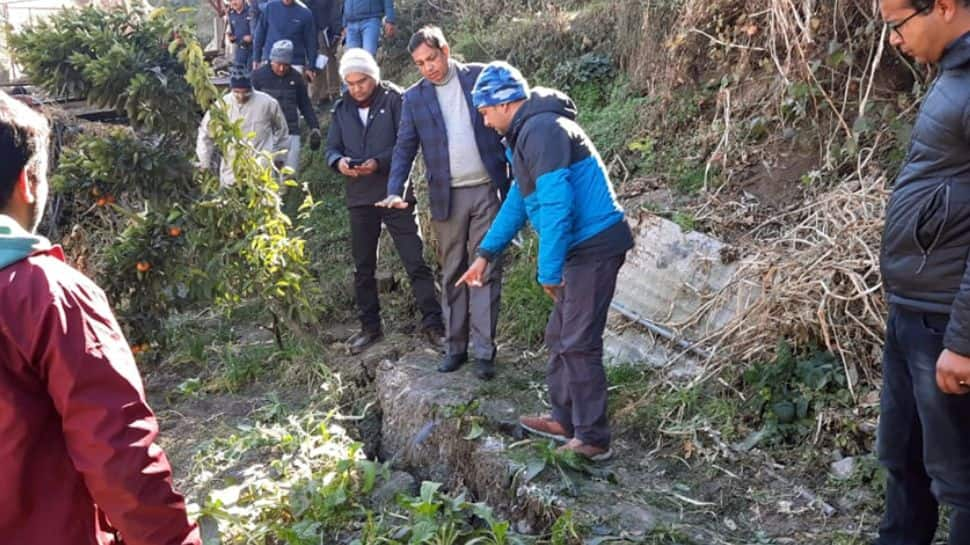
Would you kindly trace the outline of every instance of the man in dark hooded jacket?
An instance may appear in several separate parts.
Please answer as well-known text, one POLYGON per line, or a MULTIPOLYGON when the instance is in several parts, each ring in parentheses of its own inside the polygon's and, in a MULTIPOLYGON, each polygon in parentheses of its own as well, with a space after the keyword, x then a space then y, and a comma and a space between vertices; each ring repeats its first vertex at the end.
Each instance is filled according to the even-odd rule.
POLYGON ((970 544, 970 395, 970 279, 968 256, 970 252, 970 0, 881 0, 881 12, 888 29, 890 43, 919 62, 939 64, 940 73, 926 95, 914 127, 909 151, 897 180, 887 209, 881 254, 882 277, 890 305, 883 362, 883 381, 878 447, 880 462, 887 468, 886 509, 877 545, 929 545, 937 528, 939 501, 952 507, 949 544, 970 544))
POLYGON ((471 95, 486 124, 504 136, 514 181, 494 222, 479 246, 477 258, 458 282, 480 287, 488 262, 496 259, 528 220, 539 237, 538 281, 555 303, 547 325, 545 341, 550 353, 547 378, 552 415, 524 416, 519 422, 527 431, 565 442, 564 448, 597 461, 609 458, 611 437, 607 419, 607 383, 602 361, 603 349, 602 336, 620 267, 634 240, 597 149, 575 121, 577 112, 571 99, 557 91, 539 88, 531 89, 518 70, 503 62, 492 62, 481 71, 471 95))
POLYGON ((20 545, 115 545, 121 543, 132 545, 202 545, 198 528, 189 522, 182 496, 173 490, 171 468, 156 440, 159 425, 146 401, 142 381, 128 345, 102 291, 93 282, 65 263, 61 249, 33 233, 43 213, 48 189, 46 175, 49 132, 43 117, 0 91, 0 439, 0 541, 20 545))

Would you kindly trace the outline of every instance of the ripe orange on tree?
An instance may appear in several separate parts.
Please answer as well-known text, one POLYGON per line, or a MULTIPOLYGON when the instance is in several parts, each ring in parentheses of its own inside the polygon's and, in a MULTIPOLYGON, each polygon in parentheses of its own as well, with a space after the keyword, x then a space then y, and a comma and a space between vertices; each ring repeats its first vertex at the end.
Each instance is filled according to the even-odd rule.
POLYGON ((149 262, 145 261, 140 261, 136 263, 136 268, 139 272, 143 273, 147 272, 151 269, 151 265, 149 262))

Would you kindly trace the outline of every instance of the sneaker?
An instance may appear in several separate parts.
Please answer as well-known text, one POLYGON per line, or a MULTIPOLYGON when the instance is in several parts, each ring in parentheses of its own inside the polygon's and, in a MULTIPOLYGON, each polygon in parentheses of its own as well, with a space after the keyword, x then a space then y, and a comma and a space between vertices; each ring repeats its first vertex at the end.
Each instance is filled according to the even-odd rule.
POLYGON ((383 339, 383 334, 381 330, 361 330, 361 331, 352 336, 348 341, 349 349, 350 353, 355 355, 361 353, 367 348, 383 339))
POLYGON ((530 433, 564 443, 570 440, 570 435, 563 426, 549 415, 542 415, 540 416, 523 416, 519 418, 519 423, 522 428, 530 433))
POLYGON ((612 450, 608 448, 599 447, 589 444, 583 442, 576 438, 572 438, 566 444, 556 449, 561 452, 567 451, 571 451, 592 461, 596 462, 605 461, 611 458, 613 454, 612 450))

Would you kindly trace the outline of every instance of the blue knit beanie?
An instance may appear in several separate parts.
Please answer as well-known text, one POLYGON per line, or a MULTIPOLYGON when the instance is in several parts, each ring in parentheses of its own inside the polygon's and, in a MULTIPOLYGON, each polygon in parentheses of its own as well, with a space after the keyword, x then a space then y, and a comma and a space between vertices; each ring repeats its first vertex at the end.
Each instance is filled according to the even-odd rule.
POLYGON ((230 89, 244 88, 245 89, 252 89, 249 71, 240 66, 233 66, 230 70, 230 89))
POLYGON ((527 99, 529 95, 529 88, 528 83, 519 70, 503 61, 495 61, 488 64, 482 71, 477 79, 472 92, 473 103, 476 109, 487 106, 492 106, 527 99))

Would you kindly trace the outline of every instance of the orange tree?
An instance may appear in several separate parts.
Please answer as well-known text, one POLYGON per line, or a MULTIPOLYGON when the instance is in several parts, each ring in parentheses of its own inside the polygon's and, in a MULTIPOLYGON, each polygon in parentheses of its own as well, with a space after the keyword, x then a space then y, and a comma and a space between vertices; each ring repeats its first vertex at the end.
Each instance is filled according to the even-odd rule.
POLYGON ((280 211, 278 176, 270 161, 260 161, 237 123, 230 123, 211 79, 211 71, 191 30, 179 21, 179 14, 162 9, 149 12, 137 8, 130 12, 89 8, 61 12, 9 38, 13 55, 31 79, 52 94, 82 95, 91 103, 126 112, 130 127, 92 128, 65 148, 51 184, 65 204, 60 222, 71 226, 72 238, 84 241, 71 252, 84 257, 83 269, 105 286, 131 339, 140 345, 158 337, 159 323, 172 311, 194 305, 213 304, 228 311, 242 301, 257 298, 273 319, 278 342, 282 343, 281 323, 296 327, 310 319, 310 285, 303 240, 293 234, 291 220, 280 211), (212 129, 222 156, 233 156, 237 184, 222 189, 213 175, 196 171, 192 164, 194 138, 201 111, 212 109, 212 129))

